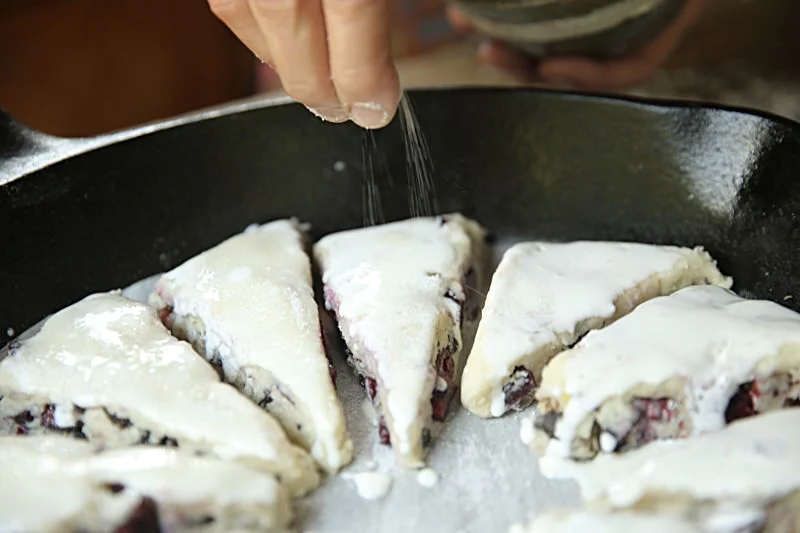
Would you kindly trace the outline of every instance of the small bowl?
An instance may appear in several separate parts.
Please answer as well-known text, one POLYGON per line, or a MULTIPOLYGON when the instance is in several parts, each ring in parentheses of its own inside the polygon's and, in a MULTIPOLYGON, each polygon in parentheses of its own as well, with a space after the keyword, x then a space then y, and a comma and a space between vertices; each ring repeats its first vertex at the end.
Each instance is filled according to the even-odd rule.
POLYGON ((506 42, 535 56, 573 55, 598 58, 618 56, 629 52, 649 42, 662 32, 680 12, 685 0, 454 0, 452 1, 480 32, 497 40, 506 42))

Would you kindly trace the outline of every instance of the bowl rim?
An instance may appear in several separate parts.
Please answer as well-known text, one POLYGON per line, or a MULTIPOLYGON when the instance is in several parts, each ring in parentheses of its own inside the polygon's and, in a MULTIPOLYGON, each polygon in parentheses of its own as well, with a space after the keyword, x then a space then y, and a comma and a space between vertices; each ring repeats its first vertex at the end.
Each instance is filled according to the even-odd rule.
POLYGON ((544 44, 581 38, 608 32, 629 22, 663 14, 670 14, 669 20, 673 19, 683 6, 684 0, 615 0, 612 5, 593 11, 582 16, 557 19, 542 19, 522 4, 528 0, 500 0, 496 3, 492 0, 453 0, 479 31, 493 37, 519 42, 528 42, 544 44))

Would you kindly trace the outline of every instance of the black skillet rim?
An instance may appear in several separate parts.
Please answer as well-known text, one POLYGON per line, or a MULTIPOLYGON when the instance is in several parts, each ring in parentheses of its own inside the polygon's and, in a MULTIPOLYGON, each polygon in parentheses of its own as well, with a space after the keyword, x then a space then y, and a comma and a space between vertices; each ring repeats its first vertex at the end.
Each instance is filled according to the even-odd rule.
MULTIPOLYGON (((299 104, 288 96, 258 96, 235 101, 173 117, 128 128, 93 137, 69 138, 55 137, 31 128, 14 120, 8 113, 0 108, 0 188, 59 162, 118 143, 194 123, 276 106, 299 104), (15 153, 14 148, 19 149, 23 153, 15 153)), ((503 87, 471 85, 444 87, 412 88, 405 91, 413 100, 414 94, 435 93, 476 93, 515 94, 526 93, 564 100, 592 101, 662 111, 677 110, 716 111, 754 116, 800 132, 800 121, 769 111, 743 106, 690 99, 631 95, 621 95, 590 91, 568 91, 552 89, 524 87, 503 87)))

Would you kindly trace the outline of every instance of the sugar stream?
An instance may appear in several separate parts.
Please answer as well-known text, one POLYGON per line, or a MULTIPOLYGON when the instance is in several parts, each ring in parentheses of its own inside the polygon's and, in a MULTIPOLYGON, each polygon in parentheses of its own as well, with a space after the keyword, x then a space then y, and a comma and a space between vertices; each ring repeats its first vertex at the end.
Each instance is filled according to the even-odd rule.
MULTIPOLYGON (((427 141, 421 129, 409 97, 404 93, 401 98, 398 111, 406 160, 406 172, 408 184, 409 212, 412 217, 435 215, 437 204, 433 176, 434 170, 427 141)), ((362 162, 364 174, 364 184, 362 190, 364 225, 369 226, 385 222, 380 195, 380 190, 376 178, 382 174, 381 170, 385 170, 388 177, 388 168, 380 168, 380 155, 375 138, 374 132, 365 129, 362 133, 362 162)))

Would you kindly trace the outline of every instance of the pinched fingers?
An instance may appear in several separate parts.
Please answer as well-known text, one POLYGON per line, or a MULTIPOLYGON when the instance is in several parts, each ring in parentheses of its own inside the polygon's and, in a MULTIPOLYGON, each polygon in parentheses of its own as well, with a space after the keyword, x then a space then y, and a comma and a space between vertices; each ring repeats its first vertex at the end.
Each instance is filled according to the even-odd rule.
POLYGON ((275 69, 286 92, 321 117, 332 122, 343 122, 349 119, 348 111, 339 101, 331 79, 324 21, 319 0, 208 0, 212 12, 231 29, 234 34, 263 61, 275 69))
POLYGON ((395 114, 400 97, 398 74, 391 56, 390 17, 390 0, 321 0, 327 29, 331 77, 339 100, 349 108, 351 120, 366 128, 378 128, 386 125, 395 114))
POLYGON ((212 11, 261 59, 276 70, 287 93, 324 119, 334 122, 343 122, 350 119, 365 128, 377 128, 386 125, 395 114, 400 95, 398 76, 390 52, 390 0, 208 0, 212 11))
POLYGON ((329 66, 325 27, 322 10, 318 0, 249 0, 250 7, 268 47, 274 67, 278 73, 285 91, 323 118, 335 122, 347 121, 348 115, 338 98, 331 79, 331 74, 329 66))
POLYGON ((246 46, 263 62, 272 65, 267 44, 247 0, 208 0, 210 9, 236 36, 246 46))

